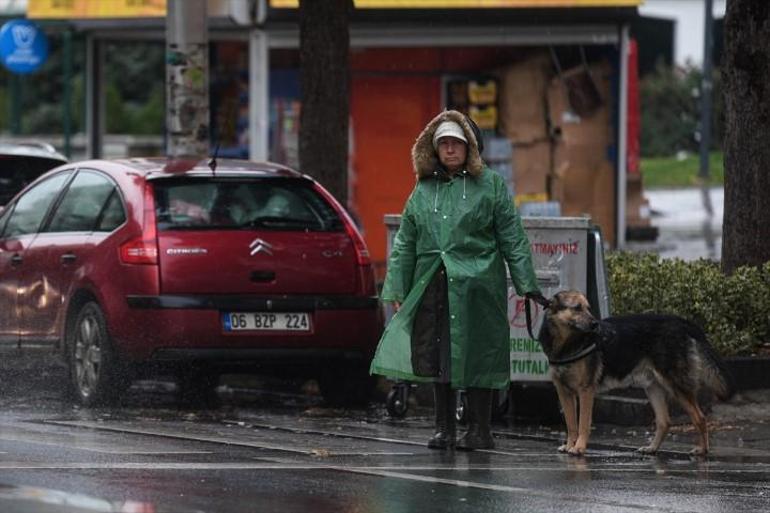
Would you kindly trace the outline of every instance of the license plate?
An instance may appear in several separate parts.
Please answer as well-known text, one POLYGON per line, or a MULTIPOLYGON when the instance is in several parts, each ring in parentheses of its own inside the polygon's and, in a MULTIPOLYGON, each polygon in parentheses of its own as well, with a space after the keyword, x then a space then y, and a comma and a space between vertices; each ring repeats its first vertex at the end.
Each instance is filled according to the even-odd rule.
POLYGON ((288 313, 266 312, 237 312, 233 313, 224 313, 222 318, 225 331, 238 331, 242 330, 263 331, 310 331, 310 317, 308 313, 288 313))

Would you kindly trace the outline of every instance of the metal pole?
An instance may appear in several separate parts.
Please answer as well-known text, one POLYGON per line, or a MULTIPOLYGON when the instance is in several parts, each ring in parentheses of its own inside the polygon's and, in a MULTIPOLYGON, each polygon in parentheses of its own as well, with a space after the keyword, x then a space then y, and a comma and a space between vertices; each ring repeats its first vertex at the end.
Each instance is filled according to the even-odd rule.
POLYGON ((249 89, 249 156, 251 160, 260 161, 268 160, 269 154, 268 142, 269 120, 268 112, 269 104, 269 53, 268 34, 262 29, 253 29, 250 36, 249 65, 250 72, 249 89))
POLYGON ((209 154, 209 75, 208 49, 207 0, 169 0, 167 4, 166 47, 167 127, 167 153, 170 158, 188 158, 201 159, 209 154))
POLYGON ((630 40, 629 25, 623 24, 620 30, 620 61, 619 66, 620 70, 618 98, 618 141, 616 199, 616 247, 621 250, 626 246, 627 176, 628 92, 628 57, 630 49, 630 40))
POLYGON ((21 111, 23 99, 23 91, 20 74, 15 73, 11 73, 10 80, 10 132, 14 135, 19 135, 21 132, 21 111))
POLYGON ((712 227, 714 212, 709 189, 709 154, 711 139, 711 123, 713 79, 712 75, 713 33, 713 0, 705 0, 704 43, 704 51, 701 90, 700 156, 699 180, 701 189, 702 202, 706 215, 703 222, 703 230, 705 242, 711 260, 716 259, 716 246, 715 237, 712 227))
POLYGON ((63 32, 63 98, 62 105, 64 149, 65 156, 69 159, 71 158, 71 134, 72 130, 71 115, 71 107, 72 89, 71 85, 72 79, 72 31, 68 29, 63 32))
POLYGON ((713 47, 713 0, 705 0, 705 13, 704 50, 701 89, 701 116, 700 139, 700 166, 699 175, 704 180, 708 180, 709 176, 709 154, 711 139, 711 125, 713 81, 712 77, 713 69, 712 61, 713 47))
POLYGON ((86 69, 86 125, 87 141, 86 154, 88 158, 98 159, 102 157, 103 151, 102 147, 105 123, 103 86, 104 82, 103 66, 104 62, 104 43, 92 35, 87 36, 86 69))

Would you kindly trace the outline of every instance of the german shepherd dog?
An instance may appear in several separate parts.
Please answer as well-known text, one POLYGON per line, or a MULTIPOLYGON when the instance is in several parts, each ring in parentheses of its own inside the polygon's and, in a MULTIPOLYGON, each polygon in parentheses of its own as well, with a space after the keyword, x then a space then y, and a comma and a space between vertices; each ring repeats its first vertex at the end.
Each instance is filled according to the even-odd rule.
POLYGON ((678 316, 651 314, 619 316, 598 320, 591 315, 586 297, 578 291, 563 291, 556 294, 547 306, 539 340, 550 364, 550 373, 562 407, 567 429, 567 441, 558 450, 577 456, 585 454, 591 429, 594 397, 598 392, 621 387, 639 387, 644 389, 654 411, 656 429, 652 443, 637 450, 647 454, 656 453, 670 427, 669 402, 674 398, 689 416, 698 433, 693 454, 704 455, 709 449, 707 422, 697 400, 699 391, 708 390, 724 401, 733 394, 733 382, 723 363, 698 326, 678 316))

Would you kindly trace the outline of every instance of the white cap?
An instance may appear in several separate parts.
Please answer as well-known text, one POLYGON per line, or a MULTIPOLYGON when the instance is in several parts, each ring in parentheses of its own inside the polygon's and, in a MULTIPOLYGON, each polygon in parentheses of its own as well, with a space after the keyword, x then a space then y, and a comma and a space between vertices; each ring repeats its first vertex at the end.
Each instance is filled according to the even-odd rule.
POLYGON ((443 137, 453 137, 462 141, 467 144, 468 142, 462 127, 455 121, 448 120, 441 122, 435 131, 433 137, 433 144, 434 150, 437 149, 439 139, 443 137))

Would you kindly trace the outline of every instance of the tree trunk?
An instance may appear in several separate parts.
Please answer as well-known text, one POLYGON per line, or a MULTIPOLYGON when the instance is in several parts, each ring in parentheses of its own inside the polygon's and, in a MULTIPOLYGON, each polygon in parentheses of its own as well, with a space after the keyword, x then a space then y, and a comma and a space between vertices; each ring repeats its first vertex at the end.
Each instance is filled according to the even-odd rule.
POLYGON ((725 63, 724 67, 726 124, 724 148, 725 152, 725 185, 722 268, 728 274, 741 265, 760 265, 770 259, 770 208, 765 201, 770 187, 770 69, 770 2, 766 0, 729 0, 725 21, 725 63))
POLYGON ((299 9, 301 82, 302 100, 300 119, 299 148, 300 171, 314 177, 336 197, 347 208, 348 138, 349 114, 349 18, 351 6, 350 0, 300 0, 299 9))

